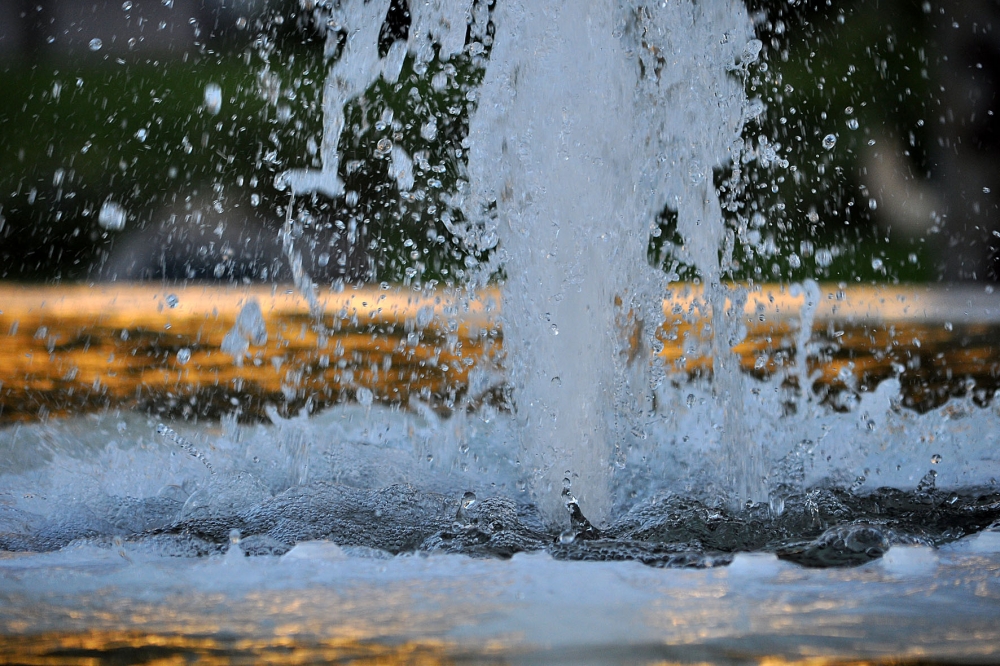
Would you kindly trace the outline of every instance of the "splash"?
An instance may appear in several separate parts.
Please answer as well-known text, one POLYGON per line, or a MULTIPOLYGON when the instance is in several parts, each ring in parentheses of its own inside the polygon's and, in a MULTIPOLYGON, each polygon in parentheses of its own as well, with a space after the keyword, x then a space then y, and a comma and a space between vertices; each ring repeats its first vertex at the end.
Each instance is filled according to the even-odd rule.
MULTIPOLYGON (((408 37, 379 54, 379 31, 390 0, 337 4, 319 9, 327 27, 326 55, 337 55, 324 82, 321 168, 287 171, 275 183, 295 195, 342 196, 338 145, 345 125, 345 106, 381 78, 394 83, 408 54, 419 74, 435 56, 445 62, 464 50, 466 35, 484 41, 492 20, 492 50, 468 137, 468 183, 456 196, 466 222, 453 230, 469 248, 500 248, 471 280, 470 288, 482 284, 499 271, 505 274, 503 319, 508 377, 519 427, 517 463, 529 471, 533 496, 551 520, 565 519, 559 491, 568 482, 585 512, 599 522, 609 518, 613 470, 623 465, 627 449, 651 414, 650 382, 657 373, 645 352, 654 347, 666 279, 646 262, 649 234, 664 209, 676 211, 688 261, 697 266, 710 290, 715 313, 723 313, 727 292, 720 284, 725 266, 720 260, 725 231, 712 170, 737 161, 746 103, 741 72, 761 51, 742 3, 730 0, 696 3, 502 2, 491 13, 485 4, 464 0, 412 3, 408 37)), ((729 477, 738 497, 761 500, 761 452, 742 450, 751 441, 740 406, 746 387, 730 351, 738 324, 719 315, 716 326, 717 402, 725 407, 724 439, 730 451, 729 477)), ((281 240, 296 283, 317 319, 323 315, 314 288, 291 241, 291 204, 281 240)), ((413 187, 413 160, 399 145, 391 147, 390 171, 402 193, 413 187)))

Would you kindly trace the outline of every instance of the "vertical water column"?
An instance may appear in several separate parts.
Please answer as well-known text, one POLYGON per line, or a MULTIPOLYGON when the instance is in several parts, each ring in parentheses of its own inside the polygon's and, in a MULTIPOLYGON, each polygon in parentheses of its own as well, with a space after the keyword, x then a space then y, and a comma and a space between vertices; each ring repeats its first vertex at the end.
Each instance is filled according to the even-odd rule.
POLYGON ((627 445, 633 414, 622 413, 621 406, 642 404, 622 392, 642 391, 628 365, 650 361, 631 354, 621 324, 633 321, 629 313, 645 313, 645 346, 656 348, 655 330, 665 279, 647 265, 649 229, 666 205, 679 209, 682 227, 693 234, 691 241, 705 249, 694 254, 707 272, 717 275, 722 222, 710 169, 733 158, 742 123, 743 90, 736 69, 752 30, 741 3, 727 1, 658 4, 505 0, 497 5, 495 43, 470 133, 468 217, 501 238, 499 257, 504 268, 504 342, 520 432, 520 463, 532 479, 535 499, 553 522, 566 518, 560 495, 566 477, 585 514, 599 522, 608 516, 616 450, 627 445), (690 212, 697 201, 703 209, 690 212))
POLYGON ((564 478, 568 478, 585 512, 597 521, 606 515, 609 494, 616 339, 613 301, 623 284, 621 267, 645 262, 644 223, 638 217, 632 192, 636 168, 630 125, 634 81, 614 25, 616 10, 609 2, 500 2, 497 11, 497 34, 478 113, 469 135, 473 153, 469 163, 474 188, 496 189, 497 225, 505 258, 504 339, 509 375, 521 428, 520 461, 532 478, 535 498, 553 520, 565 513, 559 502, 564 478))

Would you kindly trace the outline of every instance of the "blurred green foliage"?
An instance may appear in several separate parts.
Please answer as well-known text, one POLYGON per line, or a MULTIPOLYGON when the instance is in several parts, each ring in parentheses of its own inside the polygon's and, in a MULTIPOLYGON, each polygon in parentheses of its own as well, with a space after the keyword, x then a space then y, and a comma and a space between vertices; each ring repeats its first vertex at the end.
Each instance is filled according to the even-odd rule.
POLYGON ((927 2, 887 0, 877 3, 856 0, 848 2, 755 3, 764 49, 747 82, 748 97, 762 101, 764 110, 746 125, 744 137, 757 159, 746 166, 740 210, 747 223, 742 244, 737 244, 734 276, 767 280, 812 278, 848 282, 922 281, 935 278, 935 266, 924 236, 908 237, 879 222, 876 198, 867 189, 864 176, 866 150, 902 151, 901 158, 921 177, 926 176, 929 136, 925 122, 930 106, 940 103, 934 89, 934 46, 927 2), (824 140, 830 134, 836 142, 831 148, 824 140))
MULTIPOLYGON (((318 167, 315 147, 321 140, 320 96, 326 71, 322 38, 296 11, 296 4, 274 6, 243 31, 231 32, 178 57, 130 58, 95 53, 69 62, 43 58, 11 60, 0 65, 0 279, 47 281, 93 279, 121 236, 96 223, 102 203, 114 200, 128 210, 127 235, 153 225, 163 210, 209 200, 215 210, 256 215, 276 237, 287 212, 288 195, 273 189, 274 176, 287 168, 318 167), (224 102, 216 115, 205 106, 205 86, 220 85, 224 102)), ((880 227, 859 172, 868 142, 901 140, 918 169, 926 162, 927 129, 923 121, 934 98, 929 28, 921 4, 900 0, 872 4, 858 0, 844 3, 751 3, 765 49, 746 79, 747 93, 764 107, 744 128, 749 161, 717 174, 735 243, 730 276, 761 281, 815 279, 849 282, 917 281, 935 277, 924 237, 906 238, 880 227), (822 145, 828 133, 837 139, 832 149, 822 145)), ((381 81, 349 106, 342 144, 342 177, 355 198, 300 200, 294 214, 307 267, 323 266, 324 235, 309 227, 354 222, 375 265, 369 279, 460 281, 469 250, 447 232, 441 214, 461 217, 447 202, 465 168, 461 145, 474 104, 473 90, 482 75, 482 57, 466 55, 417 74, 408 60, 397 84, 381 81), (416 186, 402 197, 390 177, 380 139, 401 144, 416 160, 416 186), (419 130, 430 117, 437 118, 437 135, 429 140, 419 130)), ((650 239, 650 258, 678 277, 690 279, 695 273, 674 259, 671 244, 681 244, 671 212, 665 210, 658 235, 650 239)))

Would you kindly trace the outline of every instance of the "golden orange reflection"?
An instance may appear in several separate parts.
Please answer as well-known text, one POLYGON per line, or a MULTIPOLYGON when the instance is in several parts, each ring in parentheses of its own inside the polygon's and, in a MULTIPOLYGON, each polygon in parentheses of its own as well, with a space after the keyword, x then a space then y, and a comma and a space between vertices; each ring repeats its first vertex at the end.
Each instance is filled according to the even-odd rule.
MULTIPOLYGON (((250 287, 120 285, 29 287, 0 284, 0 423, 123 406, 182 416, 238 412, 245 417, 259 417, 270 403, 284 413, 354 399, 369 389, 373 401, 406 404, 414 395, 444 411, 501 397, 502 338, 499 291, 488 290, 470 298, 439 292, 428 293, 373 287, 323 295, 323 319, 314 319, 305 300, 290 288, 250 287), (267 337, 240 328, 239 314, 250 303, 258 304, 267 337)), ((815 304, 805 382, 820 393, 869 390, 888 377, 899 377, 907 405, 925 410, 970 391, 985 402, 1000 385, 1000 316, 991 296, 975 290, 953 291, 896 287, 839 288, 823 287, 815 304)), ((777 374, 790 385, 804 381, 795 360, 806 296, 775 285, 751 289, 740 318, 746 336, 732 348, 745 372, 764 377, 777 374)), ((711 373, 712 308, 698 287, 682 286, 668 293, 663 305, 664 320, 656 334, 666 366, 680 377, 711 373)), ((630 312, 618 317, 631 359, 640 356, 642 338, 630 312)))
POLYGON ((32 665, 97 664, 118 663, 222 665, 236 663, 303 664, 340 662, 363 665, 414 664, 424 666, 455 663, 453 645, 435 640, 410 641, 396 644, 358 641, 350 638, 313 641, 235 637, 108 630, 94 630, 77 633, 54 632, 23 636, 0 636, 0 663, 14 663, 32 665))
MULTIPOLYGON (((193 634, 150 633, 128 630, 90 630, 81 632, 52 632, 21 636, 0 636, 0 663, 14 663, 35 666, 138 663, 149 664, 203 664, 208 666, 252 663, 285 664, 346 663, 362 666, 389 666, 400 664, 427 666, 461 663, 547 662, 546 653, 511 649, 496 645, 488 645, 473 651, 445 641, 424 640, 395 643, 366 642, 348 638, 309 640, 251 638, 193 634)), ((887 666, 925 663, 919 656, 863 659, 825 656, 788 657, 777 655, 741 654, 734 649, 720 652, 720 662, 754 664, 761 666, 887 666)), ((643 660, 638 654, 627 663, 647 663, 651 666, 695 665, 717 663, 712 661, 643 660)))

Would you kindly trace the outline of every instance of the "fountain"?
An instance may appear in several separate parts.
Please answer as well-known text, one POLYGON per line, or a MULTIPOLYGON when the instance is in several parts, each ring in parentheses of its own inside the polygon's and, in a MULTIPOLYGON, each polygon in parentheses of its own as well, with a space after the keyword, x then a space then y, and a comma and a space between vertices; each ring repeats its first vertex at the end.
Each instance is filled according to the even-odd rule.
MULTIPOLYGON (((6 290, 0 319, 21 346, 5 361, 35 392, 102 387, 122 405, 147 389, 153 405, 19 423, 0 429, 0 600, 0 651, 34 655, 137 653, 275 659, 290 645, 312 660, 421 659, 755 660, 778 656, 995 658, 997 641, 998 407, 970 387, 956 399, 918 412, 902 406, 906 377, 925 359, 962 356, 977 345, 991 359, 1000 311, 992 292, 827 285, 730 283, 739 243, 756 223, 739 214, 741 167, 767 150, 743 142, 744 125, 755 112, 744 87, 762 48, 743 2, 560 2, 556 0, 430 0, 407 3, 407 30, 392 37, 386 17, 403 6, 394 0, 302 2, 302 13, 323 29, 328 64, 319 80, 323 134, 309 166, 279 170, 273 183, 284 203, 279 248, 293 286, 79 288, 56 297, 6 290), (341 150, 354 104, 378 84, 421 101, 421 76, 439 93, 455 86, 475 111, 438 165, 427 148, 444 122, 432 113, 405 129, 388 108, 371 111, 383 133, 375 146, 400 201, 434 218, 428 242, 450 243, 463 265, 437 289, 414 267, 402 285, 321 286, 306 257, 331 205, 360 196, 344 180, 359 169, 341 150), (669 217, 677 219, 673 259, 690 267, 686 282, 649 264, 649 240, 669 217), (960 350, 912 325, 974 341, 960 350), (460 81, 455 66, 478 69, 479 86, 460 81), (891 605, 921 599, 915 615, 891 605), (93 371, 92 344, 109 370, 93 371), (436 186, 424 186, 417 173, 433 173, 436 186), (207 424, 198 400, 213 404, 207 424)), ((127 210, 110 201, 108 231, 130 224, 127 210)), ((359 245, 364 222, 330 219, 359 245)), ((217 85, 204 95, 213 116, 224 102, 217 85)))
MULTIPOLYGON (((469 133, 469 191, 459 204, 468 222, 460 234, 471 247, 502 250, 473 282, 484 283, 499 266, 506 272, 503 320, 510 382, 519 426, 520 463, 531 472, 533 495, 551 521, 565 514, 559 492, 567 483, 588 515, 602 523, 610 517, 611 471, 624 457, 625 440, 648 409, 646 358, 635 360, 621 322, 640 326, 649 317, 641 345, 652 346, 665 279, 645 262, 651 223, 667 205, 678 211, 681 233, 690 240, 689 256, 715 291, 712 302, 721 311, 725 298, 718 255, 724 233, 720 207, 712 185, 712 169, 740 158, 738 147, 745 103, 739 72, 755 60, 760 48, 741 3, 651 8, 627 3, 619 7, 505 2, 495 12, 495 45, 469 133)), ((324 84, 322 169, 288 171, 276 183, 294 194, 342 195, 338 148, 345 121, 345 107, 381 77, 395 84, 406 52, 413 53, 417 70, 435 56, 446 62, 462 50, 467 15, 473 18, 471 35, 485 35, 487 15, 467 2, 414 5, 408 42, 396 42, 380 59, 377 28, 390 7, 387 1, 335 9, 325 20, 340 27, 348 37, 324 84)), ((412 160, 399 144, 393 146, 390 170, 403 192, 413 189, 412 160)), ((738 372, 726 372, 732 363, 719 362, 719 393, 730 406, 742 399, 738 372)), ((286 248, 296 283, 319 315, 313 289, 293 250, 286 248)), ((740 448, 748 438, 730 438, 731 458, 746 458, 740 448)), ((342 32, 329 30, 326 51, 336 52, 342 32)), ((729 355, 728 344, 715 349, 720 359, 729 355)))

